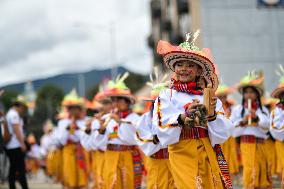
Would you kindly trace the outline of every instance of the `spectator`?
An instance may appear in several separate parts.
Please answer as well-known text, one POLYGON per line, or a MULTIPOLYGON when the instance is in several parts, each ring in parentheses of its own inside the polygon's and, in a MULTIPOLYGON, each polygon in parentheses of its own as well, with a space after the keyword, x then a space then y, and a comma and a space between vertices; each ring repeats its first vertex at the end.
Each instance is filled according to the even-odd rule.
POLYGON ((14 101, 13 105, 9 110, 7 113, 6 118, 9 131, 11 135, 11 139, 10 140, 6 145, 6 149, 8 157, 10 161, 9 175, 8 180, 9 178, 9 188, 11 189, 15 189, 16 175, 23 189, 28 189, 28 186, 26 176, 25 162, 24 160, 27 147, 25 143, 25 139, 23 129, 23 118, 22 118, 25 113, 27 109, 26 101, 25 101, 24 97, 20 96, 19 95, 15 101, 14 101))

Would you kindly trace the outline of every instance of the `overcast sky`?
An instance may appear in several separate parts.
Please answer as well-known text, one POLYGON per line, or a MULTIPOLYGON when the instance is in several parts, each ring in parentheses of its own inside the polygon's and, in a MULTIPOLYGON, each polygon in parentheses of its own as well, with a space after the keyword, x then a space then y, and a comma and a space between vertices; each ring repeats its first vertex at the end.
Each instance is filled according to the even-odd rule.
POLYGON ((87 71, 91 69, 98 69, 109 68, 116 64, 121 64, 132 71, 144 74, 150 72, 152 60, 150 51, 147 46, 147 37, 150 33, 149 0, 38 0, 0 0, 0 59, 0 86, 40 78, 44 78, 62 73, 66 73, 82 71, 87 71))

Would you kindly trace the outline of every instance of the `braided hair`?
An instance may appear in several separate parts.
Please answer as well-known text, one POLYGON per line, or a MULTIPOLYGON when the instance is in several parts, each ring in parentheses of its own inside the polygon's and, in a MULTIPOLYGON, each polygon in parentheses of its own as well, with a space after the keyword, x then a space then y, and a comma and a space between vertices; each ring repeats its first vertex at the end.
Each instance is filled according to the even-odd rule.
POLYGON ((244 92, 247 88, 251 88, 255 93, 257 97, 256 100, 258 105, 260 109, 263 114, 267 115, 267 113, 263 110, 261 101, 260 94, 256 88, 252 86, 247 86, 249 87, 245 87, 243 90, 242 101, 242 106, 241 117, 244 117, 245 109, 244 105, 245 103, 244 92))

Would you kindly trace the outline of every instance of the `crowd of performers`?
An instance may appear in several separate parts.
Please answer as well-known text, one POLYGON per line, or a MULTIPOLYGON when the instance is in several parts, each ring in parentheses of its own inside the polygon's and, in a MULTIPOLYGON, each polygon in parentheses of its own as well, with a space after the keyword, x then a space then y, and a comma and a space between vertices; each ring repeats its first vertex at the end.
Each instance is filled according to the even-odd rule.
POLYGON ((242 101, 238 104, 227 97, 233 92, 233 87, 227 87, 219 83, 212 57, 209 49, 200 50, 189 35, 187 41, 176 47, 165 41, 159 41, 156 52, 163 57, 163 62, 172 72, 172 76, 168 76, 163 73, 159 75, 157 69, 149 84, 152 88, 151 94, 143 99, 146 107, 144 112, 135 113, 132 108, 137 100, 125 84, 126 74, 108 83, 94 98, 93 102, 86 105, 83 100, 73 91, 65 97, 62 104, 63 112, 57 125, 46 124, 44 128, 45 133, 41 139, 40 150, 46 161, 46 173, 67 188, 86 188, 91 180, 94 189, 122 189, 141 188, 141 184, 146 183, 148 189, 177 189, 203 188, 208 189, 233 188, 234 175, 241 172, 243 188, 272 188, 272 179, 277 173, 281 180, 284 166, 284 78, 271 94, 275 100, 268 98, 264 99, 263 73, 251 72, 241 80, 237 88, 242 97, 242 101), (86 116, 87 108, 94 110, 94 115, 90 117, 86 116))

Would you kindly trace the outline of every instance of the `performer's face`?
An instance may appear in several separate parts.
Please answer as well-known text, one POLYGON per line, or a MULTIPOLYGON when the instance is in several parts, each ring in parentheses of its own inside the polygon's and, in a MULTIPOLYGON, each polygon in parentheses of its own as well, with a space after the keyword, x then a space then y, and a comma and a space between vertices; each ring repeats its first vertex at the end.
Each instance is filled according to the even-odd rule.
POLYGON ((248 87, 244 89, 244 99, 246 100, 251 99, 253 101, 257 99, 257 95, 256 91, 252 88, 250 87, 248 87))
POLYGON ((113 107, 112 104, 113 103, 106 103, 104 104, 103 105, 103 109, 102 107, 103 112, 106 112, 107 113, 111 111, 113 107))
POLYGON ((115 103, 116 107, 118 110, 119 111, 126 111, 128 110, 130 106, 130 102, 126 99, 122 97, 115 97, 117 98, 113 98, 113 100, 115 103))
POLYGON ((78 118, 82 116, 82 108, 78 106, 72 106, 68 107, 68 112, 71 118, 72 117, 78 118))
POLYGON ((175 63, 174 67, 174 71, 176 74, 177 79, 182 82, 191 82, 195 81, 196 77, 200 75, 202 70, 200 68, 197 64, 192 62, 186 61, 183 61, 175 63))

